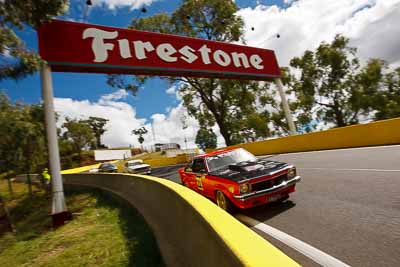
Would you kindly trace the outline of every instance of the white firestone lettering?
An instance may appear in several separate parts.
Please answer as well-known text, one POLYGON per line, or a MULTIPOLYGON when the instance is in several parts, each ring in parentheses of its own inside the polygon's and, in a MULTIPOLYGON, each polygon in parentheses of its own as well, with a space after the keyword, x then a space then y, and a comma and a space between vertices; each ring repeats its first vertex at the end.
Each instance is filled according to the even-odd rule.
POLYGON ((263 62, 262 58, 258 55, 256 54, 254 54, 250 56, 250 62, 253 67, 259 70, 264 69, 264 67, 261 63, 263 62))
POLYGON ((127 58, 131 58, 132 57, 129 45, 129 41, 126 39, 120 39, 122 40, 118 40, 120 53, 121 57, 125 59, 127 58))
POLYGON ((227 53, 221 50, 216 50, 213 55, 213 57, 216 63, 220 65, 225 67, 229 65, 231 63, 231 59, 227 53))
POLYGON ((189 63, 191 63, 198 59, 198 55, 197 57, 195 53, 194 54, 195 50, 189 46, 183 46, 179 51, 182 56, 180 58, 185 61, 189 63))
POLYGON ((208 48, 206 44, 204 45, 199 49, 198 50, 201 54, 202 60, 204 64, 211 64, 210 57, 209 59, 209 54, 211 51, 212 50, 208 48))
POLYGON ((153 45, 149 42, 135 41, 133 42, 134 46, 135 54, 136 58, 140 60, 145 59, 147 58, 146 53, 146 51, 149 52, 153 51, 154 49, 153 45))
POLYGON ((250 66, 248 60, 247 55, 243 53, 232 52, 231 54, 232 56, 233 62, 236 67, 240 67, 243 66, 245 68, 249 68, 250 66))
POLYGON ((93 38, 92 45, 92 50, 94 54, 95 57, 94 62, 103 62, 107 60, 108 56, 108 50, 113 50, 114 46, 114 44, 108 44, 104 43, 105 38, 106 39, 114 39, 118 36, 118 32, 116 31, 110 32, 94 28, 88 28, 84 30, 83 35, 83 39, 89 38, 93 38))
MULTIPOLYGON (((241 67, 248 68, 253 67, 258 70, 264 69, 263 60, 258 54, 254 54, 249 57, 244 53, 234 52, 228 53, 222 50, 217 50, 213 51, 205 44, 197 50, 194 49, 187 44, 178 50, 170 43, 161 43, 155 48, 150 41, 145 42, 138 40, 139 41, 133 41, 134 56, 139 60, 147 59, 150 52, 155 51, 158 57, 165 62, 177 62, 178 58, 190 64, 201 58, 202 63, 207 65, 212 63, 209 55, 212 54, 213 61, 220 66, 227 67, 232 64, 237 68, 241 67)), ((114 49, 114 44, 110 43, 105 43, 106 40, 116 39, 119 36, 117 31, 110 32, 94 28, 88 28, 83 31, 82 39, 93 38, 91 46, 94 56, 94 61, 99 63, 107 61, 109 52, 114 49)), ((131 46, 129 39, 117 39, 120 56, 124 59, 132 58, 131 46)))
POLYGON ((175 56, 170 56, 176 53, 177 51, 171 44, 167 43, 163 43, 159 45, 158 45, 156 49, 156 52, 159 57, 163 60, 167 62, 175 62, 177 61, 177 57, 175 56))

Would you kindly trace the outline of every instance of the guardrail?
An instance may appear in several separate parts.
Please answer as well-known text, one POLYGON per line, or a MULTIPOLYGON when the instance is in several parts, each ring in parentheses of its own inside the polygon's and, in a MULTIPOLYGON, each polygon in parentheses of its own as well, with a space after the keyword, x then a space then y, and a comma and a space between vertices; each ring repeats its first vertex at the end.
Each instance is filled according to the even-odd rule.
POLYGON ((170 181, 153 177, 141 175, 115 174, 67 174, 63 176, 65 184, 94 187, 109 191, 125 199, 141 213, 154 232, 165 261, 170 266, 275 266, 290 267, 299 265, 276 248, 206 198, 182 186, 170 181))
POLYGON ((180 154, 182 155, 177 155, 176 157, 166 158, 168 157, 163 158, 151 159, 146 159, 145 158, 144 163, 151 165, 153 167, 159 167, 173 165, 179 164, 186 163, 189 161, 189 156, 185 154, 180 154))
POLYGON ((329 130, 279 138, 275 139, 256 142, 231 146, 228 148, 241 147, 256 155, 260 155, 284 153, 312 151, 347 148, 386 145, 391 145, 400 144, 400 117, 393 119, 385 120, 370 123, 331 129, 329 130))
POLYGON ((95 168, 99 167, 100 163, 98 164, 91 165, 80 167, 75 168, 71 169, 63 170, 62 169, 61 174, 71 174, 85 172, 95 168))

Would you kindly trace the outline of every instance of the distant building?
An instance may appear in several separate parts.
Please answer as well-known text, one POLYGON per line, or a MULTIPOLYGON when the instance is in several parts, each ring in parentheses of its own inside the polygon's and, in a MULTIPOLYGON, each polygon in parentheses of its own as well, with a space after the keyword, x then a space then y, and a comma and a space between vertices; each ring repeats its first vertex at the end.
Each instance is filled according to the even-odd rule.
POLYGON ((160 143, 156 143, 155 146, 155 151, 157 152, 161 151, 165 151, 175 149, 180 149, 180 145, 176 143, 168 143, 164 144, 160 143))
POLYGON ((129 149, 126 149, 122 150, 96 150, 94 151, 95 161, 103 161, 118 160, 130 158, 132 157, 131 150, 129 149))
POLYGON ((162 146, 165 144, 160 143, 156 143, 155 146, 155 150, 156 152, 160 152, 162 148, 162 146))
POLYGON ((182 154, 185 154, 192 158, 192 157, 199 154, 199 150, 198 148, 195 148, 191 149, 170 149, 166 151, 166 157, 175 157, 182 154))

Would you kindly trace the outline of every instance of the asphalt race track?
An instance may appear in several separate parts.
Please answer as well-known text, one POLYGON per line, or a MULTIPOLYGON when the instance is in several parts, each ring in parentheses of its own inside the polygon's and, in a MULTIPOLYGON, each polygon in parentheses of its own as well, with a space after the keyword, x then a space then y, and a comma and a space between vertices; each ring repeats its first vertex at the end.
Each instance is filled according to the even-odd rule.
MULTIPOLYGON (((267 156, 274 160, 282 161, 294 164, 302 178, 302 182, 298 185, 297 190, 288 201, 280 204, 272 204, 241 212, 241 214, 277 229, 314 247, 351 266, 400 266, 400 146, 384 146, 377 147, 297 153, 267 156)), ((254 230, 304 266, 319 266, 313 260, 258 229, 254 230)), ((153 175, 174 181, 179 182, 177 170, 181 165, 154 169, 153 175)))

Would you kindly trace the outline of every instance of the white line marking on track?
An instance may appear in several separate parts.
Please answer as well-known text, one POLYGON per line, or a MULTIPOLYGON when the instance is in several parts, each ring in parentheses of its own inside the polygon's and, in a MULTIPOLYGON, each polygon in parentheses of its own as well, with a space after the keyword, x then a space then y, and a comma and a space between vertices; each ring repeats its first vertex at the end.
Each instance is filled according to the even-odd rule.
POLYGON ((330 267, 350 267, 350 266, 318 249, 313 247, 310 245, 283 232, 277 229, 260 222, 256 220, 241 214, 237 214, 236 218, 248 226, 253 227, 274 238, 282 242, 288 246, 294 249, 311 259, 315 262, 323 266, 330 267))
POLYGON ((388 169, 349 169, 331 168, 313 168, 303 167, 295 166, 299 169, 301 169, 308 170, 306 169, 313 170, 324 170, 341 171, 364 171, 381 172, 400 172, 400 170, 388 169))

